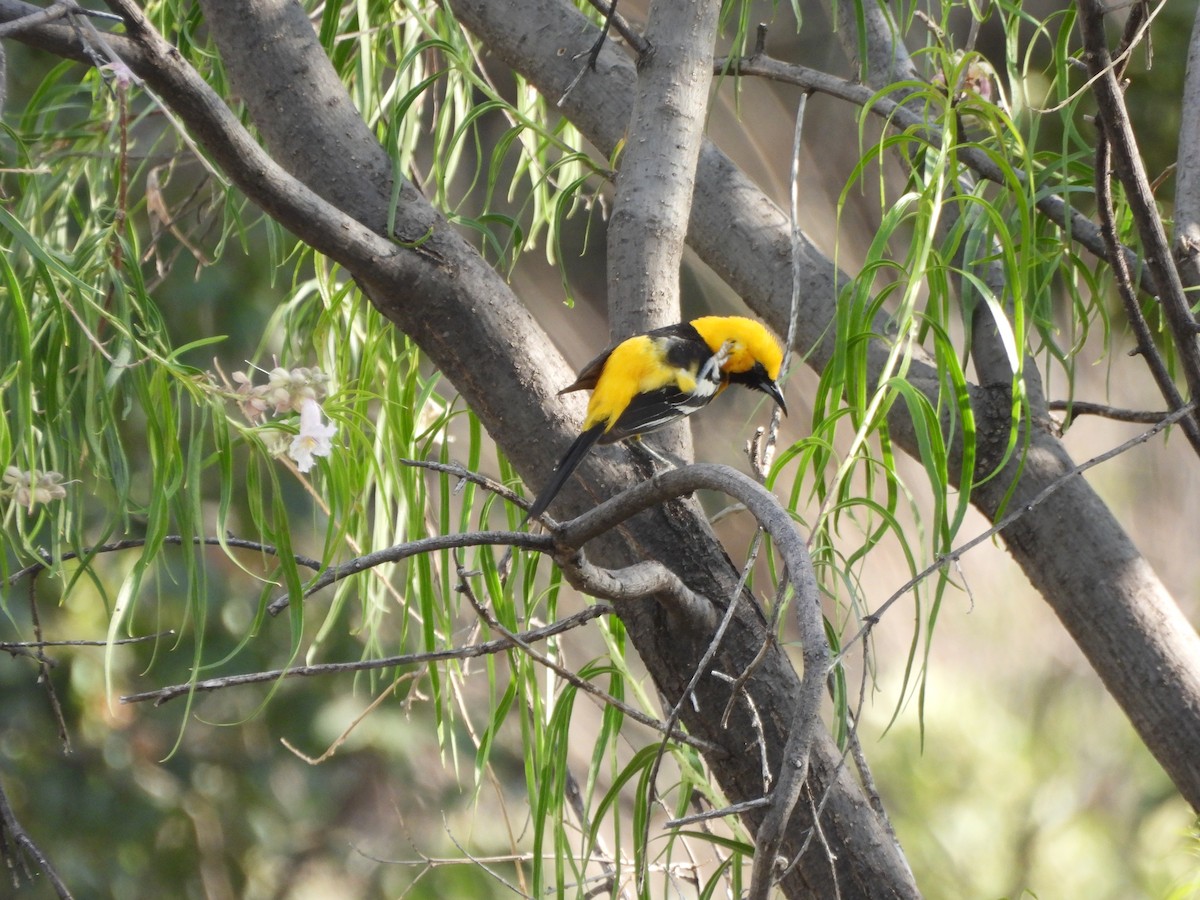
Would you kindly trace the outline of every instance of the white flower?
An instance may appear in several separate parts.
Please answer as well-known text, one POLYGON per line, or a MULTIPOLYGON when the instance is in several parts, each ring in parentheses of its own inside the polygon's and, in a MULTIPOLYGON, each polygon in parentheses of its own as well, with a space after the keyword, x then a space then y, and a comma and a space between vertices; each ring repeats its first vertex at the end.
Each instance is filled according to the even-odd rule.
POLYGON ((39 474, 35 471, 24 472, 13 466, 7 466, 2 479, 4 483, 11 486, 11 492, 17 505, 31 509, 37 504, 65 498, 66 490, 62 482, 63 477, 61 473, 51 471, 39 474))
POLYGON ((314 464, 314 456, 329 456, 332 450, 331 439, 337 431, 336 426, 324 423, 320 405, 314 398, 303 399, 300 409, 300 431, 292 441, 287 454, 296 462, 300 472, 307 473, 314 464))

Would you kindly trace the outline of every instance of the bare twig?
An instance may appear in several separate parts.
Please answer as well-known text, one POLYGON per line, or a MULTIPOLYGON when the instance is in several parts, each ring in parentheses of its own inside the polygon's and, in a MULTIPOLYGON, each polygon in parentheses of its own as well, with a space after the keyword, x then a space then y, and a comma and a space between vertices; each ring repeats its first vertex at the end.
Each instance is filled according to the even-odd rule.
POLYGON ((398 462, 405 465, 451 475, 481 487, 506 501, 528 511, 531 502, 499 482, 471 470, 457 463, 442 463, 437 461, 400 458, 398 462))
POLYGON ((641 34, 625 17, 616 12, 617 0, 607 4, 602 0, 589 0, 592 6, 605 15, 604 27, 606 31, 610 27, 616 30, 627 44, 639 55, 649 51, 649 44, 641 34))
MULTIPOLYGON (((135 703, 153 701, 156 706, 186 694, 216 691, 231 687, 267 682, 288 678, 318 676, 424 664, 452 659, 466 659, 496 654, 512 648, 515 644, 513 640, 504 638, 461 647, 351 662, 308 665, 246 674, 226 676, 177 685, 120 697, 122 703, 135 703)), ((596 604, 570 616, 545 626, 522 633, 519 637, 526 642, 536 642, 578 627, 595 618, 612 612, 612 608, 604 604, 596 604)))
MULTIPOLYGON (((807 67, 785 63, 762 55, 750 57, 719 58, 714 62, 714 70, 741 76, 764 77, 835 97, 862 107, 897 129, 912 129, 924 140, 940 146, 940 129, 898 101, 880 96, 869 87, 807 67)), ((1098 257, 1111 260, 1097 224, 1050 191, 1036 191, 1036 206, 1046 217, 1068 233, 1072 239, 1098 257)), ((1010 176, 1023 186, 1029 185, 1029 175, 1021 169, 1001 170, 992 158, 980 148, 968 145, 957 147, 958 157, 978 175, 1007 189, 1010 176)), ((1139 271, 1139 286, 1149 294, 1158 294, 1155 279, 1150 269, 1138 266, 1138 258, 1131 249, 1122 246, 1121 250, 1132 270, 1139 271)))
MULTIPOLYGON (((746 692, 744 696, 751 723, 755 733, 755 739, 754 744, 759 748, 760 762, 760 767, 762 774, 762 789, 764 797, 769 800, 769 796, 773 777, 770 768, 767 744, 764 731, 762 717, 750 692, 746 692)), ((740 679, 735 679, 725 673, 714 671, 713 676, 718 679, 726 681, 731 684, 731 697, 736 697, 740 679)), ((730 712, 730 707, 726 707, 726 713, 730 712)))
MULTIPOLYGON (((55 559, 44 553, 44 561, 26 566, 9 576, 7 584, 10 588, 23 578, 34 576, 62 562, 78 558, 89 559, 96 554, 116 552, 145 546, 147 539, 133 538, 63 553, 55 559)), ((198 537, 186 539, 179 535, 169 535, 161 538, 162 543, 179 547, 188 542, 194 545, 223 546, 251 550, 272 556, 279 556, 277 548, 263 543, 229 536, 204 538, 198 537)), ((322 569, 322 562, 303 555, 293 554, 292 559, 300 566, 315 570, 322 569)))
POLYGON ((410 671, 399 676, 383 689, 350 723, 318 757, 312 757, 302 752, 285 738, 280 738, 280 743, 295 756, 311 766, 321 765, 334 756, 355 729, 393 694, 401 682, 414 679, 417 675, 417 671, 410 671))
POLYGON ((740 815, 748 811, 762 808, 769 805, 772 801, 767 797, 762 797, 718 809, 709 810, 680 818, 667 821, 663 826, 669 828, 680 827, 733 815, 740 815))
MULTIPOLYGON (((722 714, 721 721, 722 727, 726 727, 738 698, 742 693, 747 683, 762 663, 771 647, 775 644, 778 631, 778 621, 782 604, 783 592, 781 584, 771 611, 771 618, 758 652, 738 676, 733 680, 729 699, 722 714)), ((739 579, 739 592, 746 582, 756 560, 761 546, 763 532, 761 528, 756 531, 739 579)))
MULTIPOLYGON (((344 579, 384 564, 398 562, 413 556, 426 553, 471 546, 509 545, 531 550, 549 551, 553 547, 548 535, 531 535, 526 532, 486 531, 433 536, 375 551, 354 558, 344 563, 326 568, 304 591, 302 597, 306 598, 327 587, 344 579)), ((290 603, 288 595, 282 595, 271 602, 267 608, 270 615, 279 615, 290 603)))
POLYGON ((602 0, 591 0, 592 5, 605 16, 598 36, 588 51, 576 55, 575 60, 586 56, 587 61, 567 86, 556 105, 562 107, 576 86, 589 71, 595 71, 600 54, 607 41, 610 29, 615 28, 630 46, 640 55, 648 51, 651 45, 631 25, 626 19, 617 13, 618 0, 611 0, 606 9, 602 0))
POLYGON ((525 637, 506 629, 478 599, 470 587, 465 568, 458 562, 459 591, 466 597, 476 612, 489 628, 501 634, 510 648, 515 646, 535 661, 554 672, 576 688, 617 708, 632 719, 657 730, 672 738, 701 747, 709 751, 720 750, 705 741, 693 738, 675 727, 675 723, 663 723, 612 697, 602 690, 532 647, 525 637))
POLYGON ((24 651, 30 648, 83 646, 92 647, 105 647, 111 645, 118 645, 140 643, 175 635, 173 628, 154 634, 115 639, 111 641, 97 639, 91 640, 50 640, 28 641, 0 641, 0 652, 8 652, 14 655, 25 655, 24 651))
POLYGON ((14 881, 17 877, 16 867, 19 866, 26 876, 32 878, 29 866, 30 861, 47 878, 60 900, 69 900, 73 896, 54 867, 21 825, 14 813, 2 785, 0 785, 0 850, 13 874, 14 881))
POLYGON ((445 831, 447 835, 464 856, 468 860, 477 868, 485 872, 506 889, 524 900, 535 900, 531 896, 523 891, 493 868, 485 864, 482 858, 474 856, 466 850, 453 834, 448 824, 444 822, 445 831))
POLYGON ((941 556, 899 588, 874 613, 864 618, 864 624, 854 636, 842 644, 840 652, 833 662, 839 662, 856 642, 870 634, 887 610, 918 584, 945 566, 958 561, 965 553, 996 535, 1038 507, 1072 478, 1145 442, 1195 410, 1196 403, 1192 402, 1166 416, 1150 429, 1097 456, 1077 465, 1049 484, 1028 503, 1002 517, 990 528, 948 553, 941 556))
POLYGON ((1144 37, 1147 42, 1146 70, 1152 69, 1153 49, 1151 43, 1152 37, 1148 27, 1151 19, 1149 0, 1134 0, 1129 5, 1129 14, 1126 19, 1121 39, 1114 55, 1115 62, 1114 73, 1119 80, 1123 79, 1131 56, 1131 52, 1144 37))
POLYGON ((39 645, 34 654, 39 666, 38 680, 45 688, 58 731, 58 735, 64 753, 70 753, 71 748, 69 735, 60 702, 51 677, 52 662, 44 653, 44 644, 33 581, 31 579, 28 583, 28 599, 32 624, 36 641, 39 645))
POLYGON ((1048 410, 1068 412, 1072 419, 1082 415, 1090 415, 1113 420, 1141 424, 1156 424, 1169 415, 1171 411, 1149 410, 1137 410, 1115 407, 1101 403, 1073 400, 1052 400, 1047 403, 1048 410))
POLYGON ((1085 60, 1094 79, 1092 87, 1098 103, 1097 123, 1105 132, 1111 145, 1115 172, 1120 180, 1145 252, 1145 265, 1153 273, 1158 289, 1156 293, 1175 345, 1182 373, 1192 399, 1200 398, 1200 344, 1197 340, 1197 322, 1190 309, 1182 282, 1172 256, 1162 219, 1152 192, 1124 101, 1124 93, 1108 48, 1104 20, 1106 11, 1100 0, 1078 0, 1080 29, 1083 40, 1085 60))
MULTIPOLYGON (((1109 250, 1116 286, 1136 341, 1136 350, 1143 358, 1161 394, 1173 410, 1180 408, 1184 402, 1159 350, 1152 332, 1142 313, 1127 261, 1123 255, 1116 252, 1119 245, 1113 204, 1111 178, 1112 148, 1107 129, 1102 126, 1098 129, 1094 180, 1102 234, 1109 250)), ((1192 417, 1186 417, 1180 424, 1194 450, 1200 453, 1200 427, 1192 417)))

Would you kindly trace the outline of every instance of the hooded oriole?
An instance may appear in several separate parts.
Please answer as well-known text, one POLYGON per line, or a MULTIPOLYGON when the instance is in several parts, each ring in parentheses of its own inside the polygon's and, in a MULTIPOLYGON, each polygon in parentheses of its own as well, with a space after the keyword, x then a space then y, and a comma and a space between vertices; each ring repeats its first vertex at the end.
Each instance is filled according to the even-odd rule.
POLYGON ((786 412, 786 404, 777 382, 783 355, 779 343, 762 324, 744 317, 708 316, 633 336, 608 349, 590 362, 561 394, 584 389, 593 390, 583 427, 532 505, 527 520, 543 513, 594 444, 613 442, 651 431, 701 409, 732 382, 765 392, 786 412))

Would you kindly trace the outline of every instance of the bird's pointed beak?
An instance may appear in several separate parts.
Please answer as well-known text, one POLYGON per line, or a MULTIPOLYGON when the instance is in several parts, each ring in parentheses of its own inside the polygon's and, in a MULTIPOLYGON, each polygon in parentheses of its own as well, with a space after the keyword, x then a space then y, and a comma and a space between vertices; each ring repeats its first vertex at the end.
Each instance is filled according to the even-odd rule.
POLYGON ((788 412, 781 388, 775 381, 768 380, 762 386, 762 390, 775 401, 785 416, 788 412))

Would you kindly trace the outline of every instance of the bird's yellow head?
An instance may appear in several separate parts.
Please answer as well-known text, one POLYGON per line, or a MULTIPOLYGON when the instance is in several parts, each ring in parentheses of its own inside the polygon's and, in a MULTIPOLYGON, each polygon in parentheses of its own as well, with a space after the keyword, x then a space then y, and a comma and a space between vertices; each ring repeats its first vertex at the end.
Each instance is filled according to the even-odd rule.
POLYGON ((781 390, 776 382, 779 376, 784 353, 777 339, 760 322, 741 316, 706 316, 690 322, 714 353, 720 352, 723 347, 727 348, 728 357, 721 367, 729 382, 741 384, 768 393, 786 414, 786 407, 781 390))

